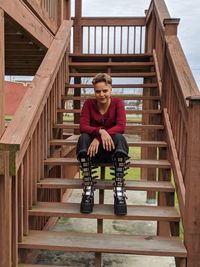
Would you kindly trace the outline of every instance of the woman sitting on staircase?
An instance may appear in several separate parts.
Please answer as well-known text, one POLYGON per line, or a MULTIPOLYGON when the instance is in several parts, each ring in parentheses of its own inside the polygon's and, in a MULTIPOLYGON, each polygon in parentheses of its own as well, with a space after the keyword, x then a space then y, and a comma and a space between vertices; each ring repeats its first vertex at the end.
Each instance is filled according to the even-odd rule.
POLYGON ((112 79, 108 74, 100 73, 94 77, 93 82, 95 98, 86 100, 83 106, 80 119, 80 130, 81 134, 77 146, 77 157, 80 163, 83 176, 83 190, 82 199, 80 207, 80 211, 83 213, 90 213, 93 211, 94 201, 95 177, 93 177, 94 171, 92 165, 100 163, 110 163, 114 164, 114 182, 113 186, 114 194, 114 213, 117 215, 123 215, 127 214, 126 196, 124 192, 125 190, 125 183, 124 181, 125 171, 128 167, 128 146, 125 137, 122 135, 124 132, 126 124, 126 117, 124 103, 120 98, 111 98, 112 88, 112 79))

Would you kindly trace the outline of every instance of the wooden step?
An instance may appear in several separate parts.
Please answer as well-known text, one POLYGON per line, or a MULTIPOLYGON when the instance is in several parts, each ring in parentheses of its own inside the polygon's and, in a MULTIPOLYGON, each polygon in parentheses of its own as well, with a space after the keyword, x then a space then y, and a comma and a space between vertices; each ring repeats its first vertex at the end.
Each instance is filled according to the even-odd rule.
MULTIPOLYGON (((130 167, 149 168, 170 168, 171 166, 168 160, 130 160, 130 167)), ((56 165, 66 165, 79 166, 79 163, 77 159, 73 158, 46 158, 48 159, 44 160, 44 164, 47 165, 53 166, 56 165)), ((98 164, 98 166, 110 166, 113 164, 109 164, 101 163, 102 164, 98 164)))
MULTIPOLYGON (((134 109, 130 110, 126 110, 126 114, 161 114, 161 110, 157 109, 149 110, 139 110, 134 109)), ((75 113, 78 114, 76 113, 80 114, 81 113, 81 109, 63 109, 65 108, 61 109, 62 108, 56 110, 58 111, 56 112, 61 113, 75 113)))
POLYGON ((96 68, 101 67, 99 68, 116 67, 122 67, 120 68, 127 67, 150 67, 154 66, 154 62, 135 62, 131 61, 133 62, 71 62, 69 63, 69 67, 81 68, 85 67, 84 68, 90 67, 88 68, 96 68))
MULTIPOLYGON (((120 95, 120 98, 124 100, 142 100, 140 101, 147 100, 160 100, 160 97, 158 96, 147 96, 131 95, 120 95)), ((86 95, 76 96, 72 95, 68 95, 66 96, 62 96, 62 99, 65 100, 85 100, 89 98, 91 99, 92 98, 94 99, 95 98, 94 95, 86 95)), ((116 95, 115 95, 116 97, 118 96, 116 95)))
MULTIPOLYGON (((157 83, 146 83, 144 84, 114 84, 113 83, 112 88, 153 88, 157 87, 157 83)), ((93 88, 93 85, 91 84, 66 84, 65 87, 68 88, 93 88)))
MULTIPOLYGON (((164 126, 162 125, 146 125, 138 124, 128 123, 127 122, 125 131, 130 129, 132 130, 136 129, 143 130, 163 130, 164 128, 164 126)), ((69 123, 64 123, 62 124, 56 124, 55 123, 54 128, 69 129, 79 129, 80 125, 79 124, 69 123)))
POLYGON ((76 53, 72 53, 69 55, 71 62, 109 62, 110 60, 113 62, 121 62, 128 61, 130 62, 135 61, 144 62, 149 61, 152 57, 153 56, 152 53, 133 54, 88 54, 76 53))
POLYGON ((182 241, 177 237, 169 237, 147 236, 136 236, 130 235, 112 234, 78 233, 57 232, 47 231, 35 231, 31 230, 33 231, 29 231, 29 235, 24 237, 22 242, 19 243, 19 248, 30 249, 38 249, 55 250, 62 251, 85 252, 96 252, 109 253, 132 254, 142 255, 163 256, 170 256, 186 258, 187 253, 182 241))
POLYGON ((128 205, 127 210, 128 211, 126 216, 116 216, 113 211, 113 205, 107 204, 95 204, 94 207, 93 212, 89 214, 84 214, 80 213, 80 203, 65 203, 39 202, 33 206, 31 210, 29 210, 29 216, 46 216, 55 217, 78 218, 104 219, 123 220, 135 220, 156 221, 179 222, 180 218, 177 211, 174 207, 145 206, 139 206, 128 205))
MULTIPOLYGON (((174 192, 175 190, 173 186, 170 182, 164 181, 158 181, 138 180, 126 180, 126 190, 144 191, 161 192, 174 192)), ((82 189, 82 183, 83 183, 82 179, 75 179, 53 178, 46 178, 40 180, 37 185, 38 188, 42 188, 63 189, 82 189)), ((97 184, 96 182, 95 189, 100 189, 113 190, 113 181, 111 180, 104 180, 96 179, 97 184)))
MULTIPOLYGON (((129 146, 144 147, 165 147, 167 146, 166 142, 162 141, 136 141, 129 139, 131 138, 126 138, 127 142, 129 146)), ((63 145, 76 145, 79 137, 79 135, 72 135, 66 139, 53 139, 49 141, 49 144, 52 145, 62 146, 63 145)))
MULTIPOLYGON (((110 76, 113 77, 138 77, 136 78, 141 77, 155 77, 156 75, 156 73, 154 72, 123 72, 125 73, 121 72, 113 72, 108 74, 112 75, 110 76)), ((69 75, 69 77, 93 77, 97 75, 99 73, 95 72, 96 73, 92 72, 84 72, 80 73, 74 72, 70 72, 69 75)))

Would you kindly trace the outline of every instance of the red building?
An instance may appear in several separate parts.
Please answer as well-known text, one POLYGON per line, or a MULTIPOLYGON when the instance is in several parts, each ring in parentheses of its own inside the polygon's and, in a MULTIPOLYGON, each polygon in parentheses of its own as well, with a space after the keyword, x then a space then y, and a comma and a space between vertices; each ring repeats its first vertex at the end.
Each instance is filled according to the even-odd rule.
POLYGON ((7 81, 5 81, 5 114, 8 115, 13 115, 16 111, 21 101, 27 90, 28 86, 27 84, 23 83, 19 83, 7 81))

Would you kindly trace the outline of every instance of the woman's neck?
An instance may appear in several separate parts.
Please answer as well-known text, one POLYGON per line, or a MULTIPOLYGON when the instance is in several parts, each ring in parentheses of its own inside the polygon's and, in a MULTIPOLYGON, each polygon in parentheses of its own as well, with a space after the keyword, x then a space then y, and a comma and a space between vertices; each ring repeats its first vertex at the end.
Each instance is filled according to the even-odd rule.
POLYGON ((109 99, 109 101, 105 103, 101 103, 97 102, 97 106, 100 113, 102 114, 106 113, 110 105, 111 101, 111 99, 109 99))

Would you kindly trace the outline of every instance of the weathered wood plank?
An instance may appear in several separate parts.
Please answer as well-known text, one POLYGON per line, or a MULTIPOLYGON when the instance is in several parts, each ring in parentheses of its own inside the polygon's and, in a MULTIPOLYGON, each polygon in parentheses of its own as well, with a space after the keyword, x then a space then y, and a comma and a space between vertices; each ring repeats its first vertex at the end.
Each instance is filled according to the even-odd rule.
POLYGON ((96 18, 92 17, 83 17, 85 18, 81 18, 80 24, 82 25, 80 26, 145 26, 145 17, 122 17, 118 18, 114 17, 111 18, 105 17, 96 18))
MULTIPOLYGON (((140 147, 144 146, 151 147, 165 147, 167 146, 166 142, 162 141, 137 141, 130 139, 132 138, 127 137, 127 142, 129 146, 135 146, 140 147)), ((79 137, 79 135, 73 135, 65 139, 53 139, 49 141, 50 145, 76 145, 79 137)))
MULTIPOLYGON (((156 75, 155 72, 129 72, 131 73, 125 72, 121 72, 117 73, 117 72, 115 73, 113 72, 109 74, 113 77, 154 77, 156 75)), ((97 71, 96 73, 92 73, 88 72, 89 73, 84 73, 70 72, 69 75, 71 77, 93 77, 97 75, 97 71)))
MULTIPOLYGON (((156 182, 158 181, 138 180, 133 181, 127 180, 126 181, 126 189, 128 190, 143 191, 148 191, 148 190, 156 192, 174 192, 174 188, 172 184, 169 182, 162 181, 156 182)), ((60 188, 67 189, 65 188, 74 189, 78 189, 82 188, 82 179, 73 179, 53 178, 46 178, 41 180, 39 180, 41 181, 37 184, 38 188, 60 188)), ((100 189, 113 190, 113 182, 110 180, 105 180, 103 181, 99 179, 96 179, 97 182, 95 186, 96 189, 100 189)))
MULTIPOLYGON (((129 129, 145 129, 149 130, 147 129, 156 130, 160 130, 164 129, 164 126, 162 125, 143 125, 139 124, 127 123, 126 126, 126 130, 129 129)), ((55 123, 54 128, 69 129, 79 129, 80 125, 78 124, 68 123, 64 123, 66 124, 56 124, 55 123)))
POLYGON ((29 216, 51 216, 56 217, 79 218, 90 218, 101 219, 128 220, 163 221, 174 221, 179 222, 180 218, 175 208, 171 207, 146 206, 139 206, 128 205, 127 209, 128 211, 127 216, 120 216, 114 215, 113 210, 113 205, 103 204, 95 204, 94 209, 92 213, 87 215, 80 213, 80 204, 76 203, 61 203, 39 202, 29 210, 29 216))
POLYGON ((30 235, 24 238, 23 242, 19 244, 19 248, 44 249, 52 250, 92 252, 115 253, 133 254, 142 255, 167 256, 186 257, 187 253, 185 248, 182 242, 179 238, 175 237, 167 237, 143 236, 121 235, 107 234, 71 233, 61 232, 39 231, 30 231, 30 235), (121 245, 123 242, 123 246, 121 245))
MULTIPOLYGON (((157 83, 146 83, 144 84, 114 84, 113 83, 112 88, 153 88, 157 87, 157 83)), ((93 88, 93 85, 91 84, 66 84, 66 88, 93 88)), ((134 98, 134 95, 133 96, 134 98)))
MULTIPOLYGON (((164 160, 130 160, 130 167, 156 168, 170 168, 171 166, 169 162, 170 161, 164 160)), ((73 158, 49 158, 45 160, 44 159, 44 164, 47 165, 63 165, 67 164, 77 166, 79 166, 79 163, 77 159, 73 158)), ((110 166, 113 164, 106 164, 103 163, 99 164, 96 165, 100 166, 110 166)))

